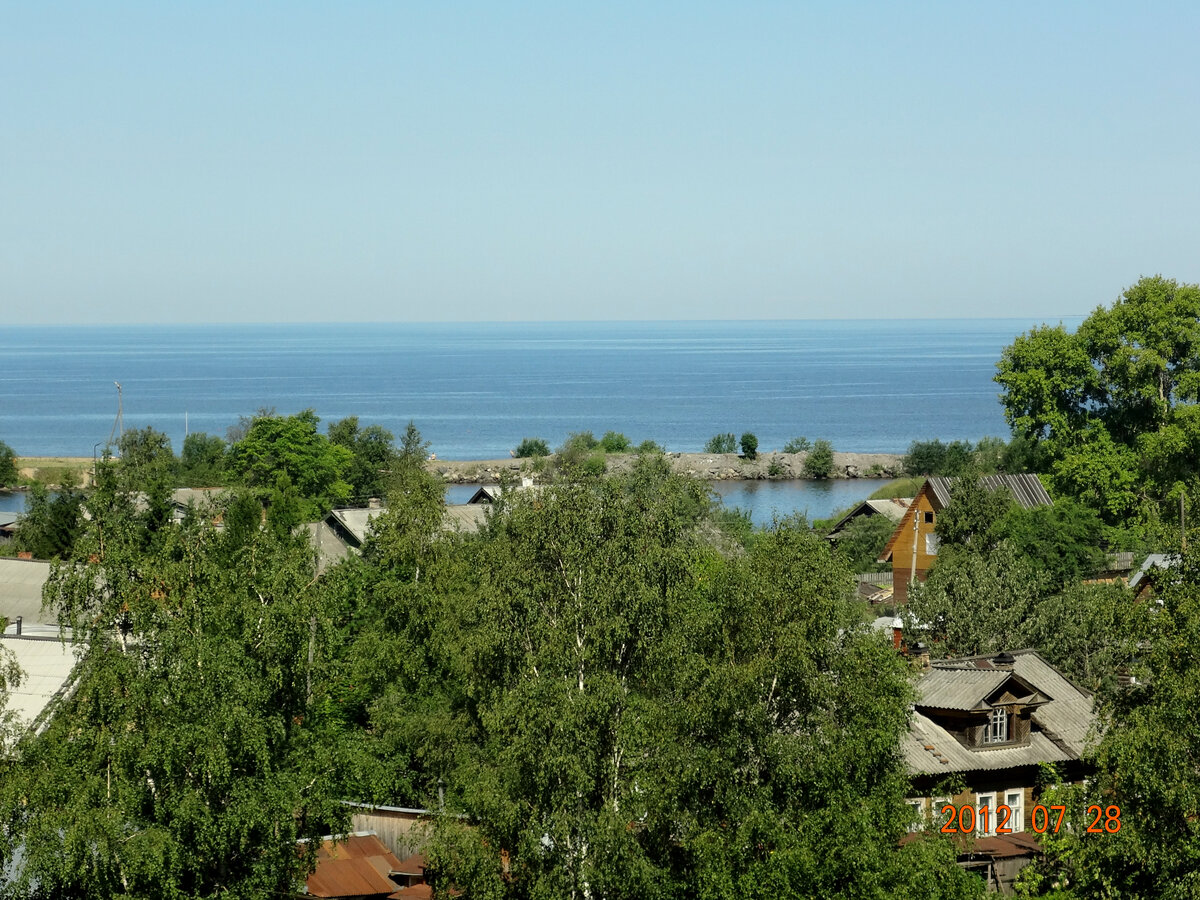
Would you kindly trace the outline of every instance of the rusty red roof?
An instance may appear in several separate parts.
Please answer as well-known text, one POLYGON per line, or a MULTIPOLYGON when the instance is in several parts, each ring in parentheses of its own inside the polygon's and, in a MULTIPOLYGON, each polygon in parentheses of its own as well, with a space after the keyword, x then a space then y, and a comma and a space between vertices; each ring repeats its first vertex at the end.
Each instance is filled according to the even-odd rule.
POLYGON ((312 896, 330 898, 371 896, 386 897, 395 892, 398 885, 387 876, 400 866, 400 862, 379 840, 374 834, 356 834, 339 841, 325 840, 317 852, 317 868, 306 880, 307 892, 312 896))

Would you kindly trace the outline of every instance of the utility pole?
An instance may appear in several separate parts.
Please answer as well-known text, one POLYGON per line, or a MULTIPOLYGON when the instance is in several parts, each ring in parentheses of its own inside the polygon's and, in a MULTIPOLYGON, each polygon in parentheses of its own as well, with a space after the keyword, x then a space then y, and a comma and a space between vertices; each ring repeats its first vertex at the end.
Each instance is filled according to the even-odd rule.
POLYGON ((911 559, 910 579, 905 594, 906 602, 908 598, 908 592, 916 579, 919 532, 919 518, 921 514, 918 504, 919 494, 918 498, 914 499, 912 507, 913 511, 913 545, 911 559))

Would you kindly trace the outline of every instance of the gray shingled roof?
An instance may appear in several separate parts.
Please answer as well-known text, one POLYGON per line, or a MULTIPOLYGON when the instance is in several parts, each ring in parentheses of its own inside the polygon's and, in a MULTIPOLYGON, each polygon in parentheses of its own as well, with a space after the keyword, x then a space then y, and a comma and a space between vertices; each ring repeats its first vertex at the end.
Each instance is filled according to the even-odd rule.
MULTIPOLYGON (((1068 680, 1034 650, 1011 651, 1014 661, 1012 672, 1047 698, 1048 702, 1032 711, 1033 728, 1028 744, 975 750, 966 748, 947 730, 919 711, 914 711, 902 749, 911 774, 933 774, 997 769, 1080 758, 1092 739, 1095 718, 1092 695, 1068 680)), ((917 682, 920 706, 936 708, 926 701, 927 692, 938 699, 937 709, 970 709, 966 706, 941 706, 956 696, 953 687, 942 687, 956 681, 960 683, 963 703, 973 694, 984 689, 990 683, 997 687, 1010 676, 1009 670, 993 668, 990 655, 935 662, 930 670, 917 682), (932 677, 929 687, 923 684, 932 677)))
POLYGON ((903 743, 904 757, 911 775, 1007 769, 1038 764, 1042 762, 1062 762, 1076 757, 1043 734, 1035 730, 1026 744, 1014 746, 1001 746, 994 749, 973 750, 965 747, 948 731, 921 713, 914 711, 910 725, 910 731, 903 743), (924 749, 928 744, 932 750, 924 749))
POLYGON ((1002 670, 984 671, 968 671, 933 668, 921 678, 917 685, 918 697, 917 706, 949 710, 971 710, 987 708, 983 701, 1006 681, 1011 673, 1002 670))
MULTIPOLYGON (((1002 487, 1008 489, 1017 503, 1027 509, 1035 507, 1052 505, 1053 501, 1037 476, 1033 474, 1020 474, 1018 475, 987 475, 979 478, 979 483, 989 491, 995 491, 1002 487)), ((943 508, 951 502, 951 488, 957 479, 948 477, 936 476, 928 479, 928 484, 943 508)))

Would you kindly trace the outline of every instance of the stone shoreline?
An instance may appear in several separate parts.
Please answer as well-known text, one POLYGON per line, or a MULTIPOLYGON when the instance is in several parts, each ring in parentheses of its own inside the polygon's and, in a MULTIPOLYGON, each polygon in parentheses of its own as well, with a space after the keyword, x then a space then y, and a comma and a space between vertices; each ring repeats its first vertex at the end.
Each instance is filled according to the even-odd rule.
MULTIPOLYGON (((669 453, 665 454, 674 471, 709 481, 754 480, 805 480, 803 466, 807 453, 761 453, 756 460, 745 460, 734 454, 688 453, 669 453)), ((533 472, 535 466, 534 459, 510 459, 486 460, 429 460, 426 468, 450 484, 479 484, 496 483, 506 476, 511 477, 533 472)), ((903 477, 902 454, 834 452, 833 479, 874 478, 903 477)), ((632 454, 607 454, 606 459, 609 472, 619 473, 631 470, 639 455, 632 454)))

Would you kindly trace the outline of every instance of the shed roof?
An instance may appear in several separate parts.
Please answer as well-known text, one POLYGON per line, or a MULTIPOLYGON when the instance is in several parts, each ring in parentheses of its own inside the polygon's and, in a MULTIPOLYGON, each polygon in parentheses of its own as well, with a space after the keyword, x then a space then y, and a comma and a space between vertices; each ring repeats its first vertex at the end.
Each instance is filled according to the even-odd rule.
POLYGON ((895 523, 901 522, 913 498, 889 498, 887 499, 869 499, 863 501, 846 513, 829 531, 829 536, 833 537, 854 519, 864 515, 881 515, 895 523))

